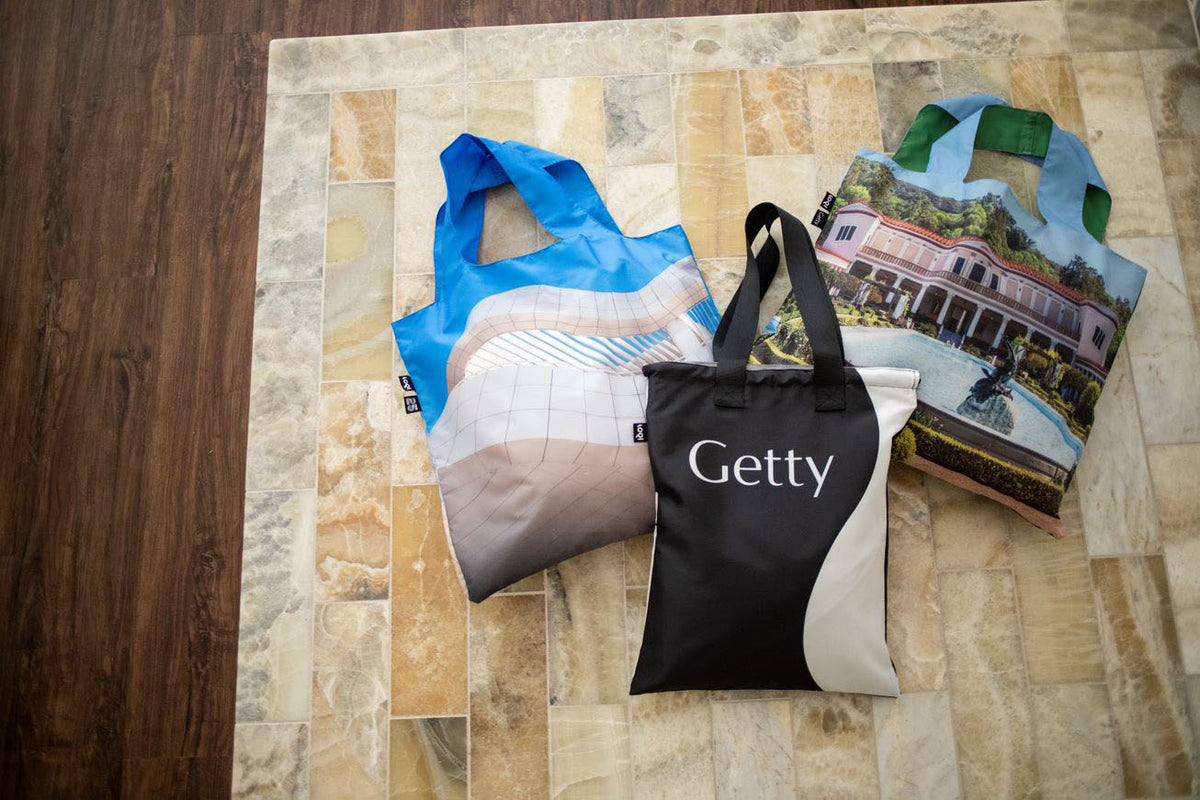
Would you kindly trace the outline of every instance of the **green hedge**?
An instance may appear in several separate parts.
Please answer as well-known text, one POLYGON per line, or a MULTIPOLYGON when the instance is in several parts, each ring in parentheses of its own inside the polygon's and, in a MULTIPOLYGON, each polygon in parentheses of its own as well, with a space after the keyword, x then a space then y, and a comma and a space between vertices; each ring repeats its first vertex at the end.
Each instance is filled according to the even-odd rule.
POLYGON ((928 460, 955 471, 1043 512, 1056 516, 1062 499, 1064 488, 1045 477, 1015 466, 911 420, 907 428, 914 433, 916 441, 916 453, 928 460))
POLYGON ((909 427, 904 427, 893 439, 891 451, 891 460, 900 463, 905 463, 913 456, 916 451, 916 439, 914 433, 909 427))

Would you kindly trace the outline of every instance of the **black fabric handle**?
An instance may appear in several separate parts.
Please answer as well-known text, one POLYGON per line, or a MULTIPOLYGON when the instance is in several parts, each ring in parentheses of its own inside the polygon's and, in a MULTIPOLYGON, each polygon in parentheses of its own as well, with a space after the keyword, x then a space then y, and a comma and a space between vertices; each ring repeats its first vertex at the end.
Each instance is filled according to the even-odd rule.
POLYGON ((722 317, 713 340, 713 350, 717 365, 713 401, 723 407, 744 407, 747 362, 758 331, 757 321, 761 302, 777 272, 780 254, 779 248, 768 229, 776 219, 780 221, 788 271, 795 299, 812 348, 817 411, 845 410, 844 349, 834 309, 818 267, 808 231, 800 221, 771 203, 761 203, 750 210, 745 222, 747 265, 743 280, 722 317), (769 233, 757 256, 753 251, 753 241, 764 228, 769 233))

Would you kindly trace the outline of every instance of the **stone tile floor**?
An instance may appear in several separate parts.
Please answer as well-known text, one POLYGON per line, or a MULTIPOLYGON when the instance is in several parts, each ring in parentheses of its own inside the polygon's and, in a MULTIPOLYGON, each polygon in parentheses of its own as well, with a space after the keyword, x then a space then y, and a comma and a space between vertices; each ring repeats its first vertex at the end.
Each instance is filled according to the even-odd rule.
MULTIPOLYGON (((345 797, 624 797, 1129 797, 1189 795, 1200 787, 1200 494, 1194 489, 1200 461, 1200 57, 1184 0, 1038 0, 1026 3, 477 29, 274 42, 271 51, 255 326, 237 706, 234 795, 345 797), (1069 537, 1053 541, 1001 507, 899 466, 890 479, 889 639, 905 693, 899 700, 797 693, 690 693, 629 699, 626 690, 642 621, 651 548, 648 535, 573 559, 477 606, 466 603, 443 539, 440 502, 418 419, 403 413, 388 322, 431 300, 431 225, 444 193, 436 155, 461 131, 522 140, 575 157, 587 168, 626 233, 643 234, 682 221, 722 307, 741 270, 741 219, 752 202, 770 198, 806 216, 860 148, 893 149, 919 106, 937 97, 982 90, 1049 113, 1088 143, 1114 195, 1109 244, 1149 268, 1148 284, 1101 402, 1093 438, 1068 499, 1069 537)), ((482 251, 488 260, 538 248, 547 239, 512 191, 494 191, 482 251)), ((982 156, 975 172, 1008 179, 1028 206, 1037 172, 1018 161, 982 156)))

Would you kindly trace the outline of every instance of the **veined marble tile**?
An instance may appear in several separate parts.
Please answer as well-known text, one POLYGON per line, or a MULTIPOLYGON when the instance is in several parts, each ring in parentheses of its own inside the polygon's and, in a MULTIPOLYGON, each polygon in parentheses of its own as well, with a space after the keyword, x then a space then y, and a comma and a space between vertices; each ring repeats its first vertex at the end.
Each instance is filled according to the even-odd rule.
POLYGON ((945 8, 936 6, 866 10, 866 26, 870 48, 875 61, 913 61, 927 59, 966 58, 1047 54, 1069 52, 1062 6, 1052 0, 1033 2, 1012 2, 945 8))
POLYGON ((680 208, 677 171, 674 164, 645 164, 632 166, 609 167, 607 171, 607 207, 614 220, 626 236, 642 236, 659 231, 680 223, 680 208))
POLYGON ((1107 681, 1124 773, 1125 796, 1188 795, 1195 791, 1195 768, 1191 762, 1193 742, 1179 660, 1177 634, 1171 615, 1166 573, 1161 556, 1093 559, 1091 563, 1107 670, 1107 681))
POLYGON ((938 570, 968 569, 1006 566, 1011 563, 1008 528, 1009 511, 1001 504, 942 481, 926 480, 938 570))
POLYGON ((534 144, 541 148, 567 157, 579 162, 601 195, 605 194, 605 174, 606 152, 604 95, 602 79, 594 77, 577 78, 556 78, 539 80, 535 84, 534 144))
POLYGON ((633 797, 633 790, 626 705, 622 703, 613 705, 554 706, 550 709, 551 729, 550 755, 552 766, 551 798, 567 800, 606 800, 633 797))
POLYGON ((1200 440, 1200 414, 1196 413, 1196 400, 1200 395, 1200 351, 1178 250, 1173 237, 1111 240, 1110 247, 1146 268, 1148 273, 1139 304, 1128 326, 1126 337, 1145 442, 1149 445, 1200 440))
POLYGON ((631 721, 631 751, 633 763, 635 792, 638 798, 659 798, 663 800, 684 797, 694 800, 704 800, 715 797, 713 724, 708 694, 703 692, 671 692, 630 697, 631 721))
POLYGON ((1169 139, 1200 138, 1200 56, 1195 49, 1183 50, 1142 51, 1141 58, 1151 111, 1159 137, 1169 139))
POLYGON ((533 25, 475 28, 466 29, 467 72, 465 80, 478 81, 517 78, 532 78, 651 73, 666 71, 666 53, 663 47, 665 21, 648 19, 598 22, 567 25, 533 25))
POLYGON ((396 487, 392 489, 392 585, 391 714, 399 716, 466 714, 467 705, 467 600, 451 554, 444 527, 441 501, 436 485, 396 487))
POLYGON ((739 74, 743 120, 747 155, 754 156, 803 154, 812 152, 812 134, 808 117, 806 81, 803 68, 777 68, 757 70, 743 70, 739 74))
POLYGON ((1086 141, 1087 133, 1071 60, 1069 56, 1014 58, 1009 64, 1013 105, 1018 107, 1043 111, 1051 116, 1058 126, 1086 141))
POLYGON ((385 601, 318 604, 315 609, 313 672, 313 703, 310 780, 314 797, 382 798, 386 791, 388 719, 388 610, 385 601))
MULTIPOLYGON (((392 454, 391 481, 393 486, 434 484, 437 480, 436 472, 431 459, 424 420, 420 412, 409 413, 405 410, 403 398, 408 394, 400 385, 398 377, 409 372, 397 352, 394 356, 396 378, 392 384, 393 400, 391 435, 392 454)), ((397 286, 401 285, 405 279, 420 278, 425 276, 397 276, 397 286)), ((430 293, 432 293, 432 275, 430 279, 430 293)))
POLYGON ((439 158, 441 151, 466 129, 466 104, 463 86, 403 87, 397 90, 397 131, 395 221, 396 252, 395 269, 397 275, 406 273, 427 274, 433 271, 432 255, 436 214, 447 196, 439 158))
POLYGON ((329 187, 326 244, 322 380, 385 380, 390 378, 393 343, 390 327, 393 303, 394 187, 390 184, 336 184, 329 187))
POLYGON ((950 97, 968 94, 989 94, 1011 101, 1012 97, 1008 60, 1001 58, 989 59, 960 59, 941 61, 939 64, 945 96, 950 97))
POLYGON ((847 65, 843 66, 814 67, 807 70, 808 101, 815 153, 821 168, 820 185, 829 191, 836 191, 847 168, 859 149, 865 147, 878 151, 883 150, 872 69, 869 65, 847 65))
POLYGON ((317 279, 321 277, 326 183, 329 142, 329 98, 326 94, 288 97, 269 97, 267 101, 258 242, 257 280, 290 280, 317 279))
POLYGON ((624 553, 624 579, 627 587, 648 587, 654 543, 654 534, 646 534, 623 541, 624 553))
POLYGON ((744 250, 745 181, 744 144, 736 72, 679 74, 672 78, 681 211, 682 219, 697 257, 732 255, 744 250))
POLYGON ((667 42, 671 71, 722 70, 777 66, 796 66, 811 63, 863 62, 869 60, 862 14, 855 10, 785 13, 684 18, 668 20, 667 42))
POLYGON ((1195 477, 1200 466, 1200 444, 1154 445, 1146 450, 1154 486, 1156 502, 1164 546, 1164 559, 1171 590, 1172 605, 1185 672, 1200 672, 1200 579, 1197 575, 1196 565, 1200 552, 1200 495, 1195 490, 1195 477))
POLYGON ((395 133, 396 92, 392 89, 357 92, 337 92, 332 95, 330 137, 330 181, 389 179, 393 177, 396 146, 395 133))
POLYGON ((463 30, 437 30, 431 31, 290 39, 278 39, 271 42, 268 72, 268 93, 274 94, 379 88, 383 87, 458 82, 463 76, 463 30))
POLYGON ((543 592, 545 587, 544 571, 540 571, 522 579, 499 591, 502 593, 512 593, 543 592))
POLYGON ((903 692, 934 691, 944 688, 946 660, 930 511, 924 474, 903 465, 893 464, 889 475, 888 498, 887 642, 903 692))
POLYGON ((712 703, 716 792, 718 798, 782 798, 795 796, 795 773, 790 703, 786 700, 712 703))
POLYGON ((878 798, 880 793, 871 697, 859 695, 807 692, 797 694, 792 700, 792 719, 797 797, 815 800, 824 798, 878 798))
POLYGON ((310 488, 316 483, 319 384, 321 357, 320 327, 322 287, 319 281, 262 283, 256 290, 247 453, 247 490, 310 488))
POLYGON ((470 609, 470 765, 472 794, 477 797, 545 798, 548 791, 548 757, 545 601, 541 595, 496 595, 470 609))
POLYGON ((873 698, 873 715, 881 798, 888 800, 899 798, 927 798, 931 800, 950 800, 959 797, 959 775, 955 757, 955 745, 949 697, 945 692, 904 693, 898 698, 873 698))
POLYGON ((1139 60, 1136 52, 1120 53, 1079 53, 1072 56, 1082 108, 1089 132, 1085 142, 1111 194, 1113 203, 1107 233, 1108 237, 1170 235, 1173 230, 1158 158, 1156 141, 1139 60))
POLYGON ((1122 798, 1122 775, 1119 751, 1113 725, 1107 689, 1102 685, 1034 686, 1031 691, 1031 703, 1039 744, 1038 757, 1044 797, 1122 798))
POLYGON ((1086 545, 1080 536, 1054 539, 1041 530, 1014 515, 1010 520, 1013 527, 1012 546, 1014 578, 1020 614, 1023 647, 1030 681, 1034 683, 1103 682, 1105 673, 1100 644, 1086 545))
POLYGON ((1078 51, 1192 47, 1196 46, 1196 38, 1186 3, 1178 3, 1167 0, 1140 0, 1136 3, 1123 2, 1123 0, 1064 0, 1072 46, 1078 51))
POLYGON ((674 144, 671 125, 671 96, 669 76, 662 74, 606 77, 603 83, 607 158, 610 165, 627 165, 672 162, 674 158, 674 144))
POLYGON ((307 723, 287 723, 283 724, 236 724, 234 731, 233 768, 231 796, 239 800, 246 798, 308 798, 308 755, 309 733, 307 723))
POLYGON ((1186 669, 1200 668, 1200 577, 1197 573, 1196 566, 1200 557, 1200 536, 1194 535, 1184 539, 1166 542, 1162 550, 1170 587, 1175 622, 1178 633, 1182 658, 1186 669))
POLYGON ((390 456, 391 388, 387 382, 351 382, 323 384, 321 396, 321 444, 317 512, 316 565, 316 600, 372 600, 388 597, 390 542, 390 456))
MULTIPOLYGON (((1149 475, 1146 463, 1134 386, 1134 377, 1130 364, 1131 339, 1127 336, 1115 360, 1095 410, 1095 421, 1073 484, 1078 486, 1088 551, 1092 556, 1101 555, 1158 552, 1161 547, 1149 475)), ((1155 313, 1143 294, 1140 309, 1134 315, 1155 313)))
MULTIPOLYGON (((820 166, 818 157, 810 154, 805 155, 756 157, 746 159, 747 193, 750 208, 764 201, 774 202, 781 208, 788 211, 809 226, 810 235, 815 239, 821 230, 809 222, 826 190, 835 191, 838 185, 824 186, 820 179, 820 166)), ((790 280, 786 274, 778 274, 769 292, 783 286, 785 295, 790 289, 790 280)), ((733 265, 739 282, 746 266, 743 256, 733 265)), ((764 299, 764 307, 774 313, 776 307, 764 299)))
POLYGON ((927 104, 941 100, 944 95, 939 65, 937 61, 880 62, 873 66, 874 80, 878 104, 884 150, 891 153, 897 149, 918 112, 927 104))
POLYGON ((595 705, 623 703, 628 695, 629 679, 626 662, 624 551, 621 543, 614 543, 564 561, 546 571, 549 657, 549 700, 552 705, 595 705))
POLYGON ((468 748, 467 721, 465 717, 441 717, 420 719, 392 719, 390 723, 389 750, 389 799, 394 800, 467 800, 467 752, 468 748))
POLYGON ((1192 309, 1194 321, 1200 320, 1200 205, 1194 201, 1200 194, 1200 140, 1166 141, 1159 143, 1168 194, 1173 214, 1183 271, 1192 309))
MULTIPOLYGON (((699 259, 698 263, 718 310, 723 312, 737 290, 743 277, 746 263, 744 257, 734 257, 699 259)), ((775 310, 768 304, 763 302, 761 309, 771 308, 771 314, 775 310)), ((777 276, 776 282, 787 283, 783 279, 787 276, 777 276)))
POLYGON ((951 690, 951 704, 963 794, 969 797, 1023 797, 1037 794, 1040 786, 1012 576, 1005 570, 969 571, 941 574, 940 585, 951 690))
POLYGON ((529 80, 514 80, 488 83, 473 83, 466 86, 466 117, 468 129, 475 135, 497 141, 516 140, 532 144, 535 137, 534 117, 535 95, 534 81, 529 80))
POLYGON ((246 496, 238 641, 238 672, 236 718, 240 722, 275 722, 310 718, 310 689, 313 544, 316 500, 314 490, 253 493, 246 496))

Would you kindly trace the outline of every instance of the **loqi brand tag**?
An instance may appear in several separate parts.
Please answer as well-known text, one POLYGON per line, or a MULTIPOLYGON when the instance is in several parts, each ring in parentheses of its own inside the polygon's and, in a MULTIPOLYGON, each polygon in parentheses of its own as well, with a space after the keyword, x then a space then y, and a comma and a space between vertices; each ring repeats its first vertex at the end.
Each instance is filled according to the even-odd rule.
POLYGON ((836 197, 833 193, 826 192, 819 205, 821 209, 827 212, 832 210, 836 197))
POLYGON ((403 390, 409 392, 415 392, 415 386, 409 375, 401 375, 399 378, 399 382, 403 390))
POLYGON ((421 411, 421 407, 418 398, 414 395, 404 397, 404 405, 406 413, 409 414, 421 411))
POLYGON ((822 229, 824 228, 828 220, 828 213, 824 210, 818 209, 813 216, 810 224, 822 229))
POLYGON ((633 424, 633 441, 638 443, 647 441, 647 427, 645 422, 637 422, 633 424))

